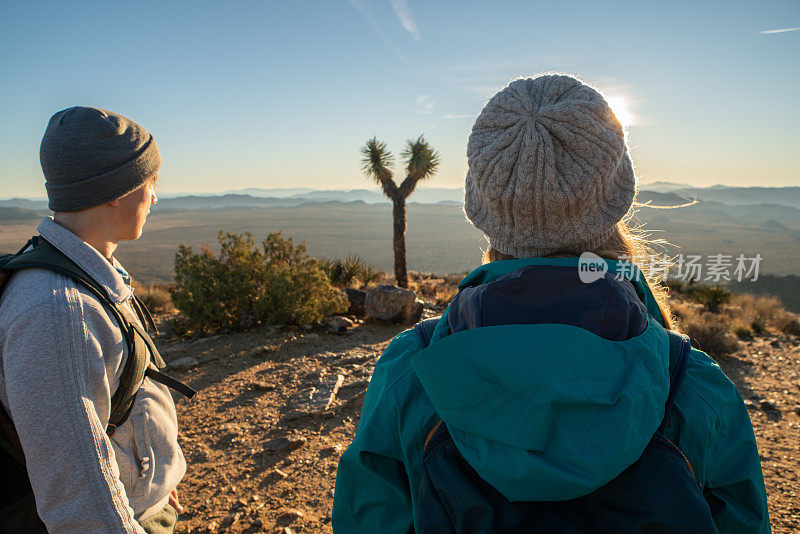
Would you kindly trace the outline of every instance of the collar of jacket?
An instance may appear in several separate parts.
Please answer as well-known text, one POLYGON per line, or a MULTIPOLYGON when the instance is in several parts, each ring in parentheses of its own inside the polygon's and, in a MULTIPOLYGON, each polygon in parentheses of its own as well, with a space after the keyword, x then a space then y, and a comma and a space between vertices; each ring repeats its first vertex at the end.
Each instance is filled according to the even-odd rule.
POLYGON ((36 229, 40 235, 79 266, 96 282, 104 289, 111 301, 118 303, 122 303, 132 296, 133 290, 130 285, 130 277, 124 277, 121 272, 126 272, 116 259, 112 258, 111 263, 94 248, 67 229, 55 222, 52 217, 44 217, 36 229))
MULTIPOLYGON (((532 265, 542 265, 578 268, 581 261, 579 256, 555 258, 544 257, 507 260, 500 260, 481 265, 468 274, 458 285, 459 292, 465 288, 484 284, 517 270, 532 265)), ((643 273, 633 262, 600 258, 606 263, 608 272, 626 279, 631 282, 637 294, 646 307, 648 313, 662 326, 666 327, 661 311, 643 273)), ((448 334, 448 309, 446 309, 431 338, 431 342, 440 339, 448 334)))

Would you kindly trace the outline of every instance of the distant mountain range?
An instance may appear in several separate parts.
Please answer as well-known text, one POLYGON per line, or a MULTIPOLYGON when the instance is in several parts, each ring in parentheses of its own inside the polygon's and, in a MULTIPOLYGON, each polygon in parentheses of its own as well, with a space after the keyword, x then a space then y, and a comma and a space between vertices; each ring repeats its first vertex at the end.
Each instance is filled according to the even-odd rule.
MULTIPOLYGON (((662 181, 642 185, 638 200, 641 204, 650 201, 656 206, 680 205, 694 199, 699 200, 704 209, 742 207, 741 213, 763 214, 765 210, 775 211, 773 219, 796 218, 800 205, 800 187, 732 187, 719 185, 705 188, 697 188, 684 184, 662 181)), ((221 194, 198 194, 164 195, 153 209, 208 209, 238 207, 290 207, 308 203, 331 202, 361 202, 369 204, 377 204, 390 202, 381 192, 367 189, 339 190, 315 190, 307 188, 283 188, 275 189, 250 188, 241 190, 225 192, 221 194)), ((432 204, 440 203, 463 204, 463 188, 421 188, 414 192, 408 200, 413 203, 432 204)), ((47 201, 43 199, 31 199, 14 198, 0 201, 0 208, 18 208, 39 213, 47 212, 47 201)))

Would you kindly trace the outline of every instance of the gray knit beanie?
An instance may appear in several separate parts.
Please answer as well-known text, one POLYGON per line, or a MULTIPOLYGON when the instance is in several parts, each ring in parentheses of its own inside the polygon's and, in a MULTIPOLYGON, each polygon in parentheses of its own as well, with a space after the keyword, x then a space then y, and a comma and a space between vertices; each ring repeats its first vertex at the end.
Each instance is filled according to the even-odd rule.
POLYGON ((564 75, 544 75, 534 78, 514 80, 488 102, 474 124, 468 143, 468 170, 465 187, 465 212, 469 220, 487 235, 491 246, 499 252, 521 258, 542 256, 558 252, 577 253, 593 250, 611 237, 615 226, 628 212, 636 193, 636 180, 627 150, 623 128, 600 93, 572 77, 564 75))
POLYGON ((124 196, 138 188, 158 171, 161 163, 160 154, 154 138, 137 123, 121 115, 105 110, 89 107, 71 107, 53 115, 44 134, 40 148, 40 161, 45 178, 50 210, 58 212, 74 211, 97 206, 124 196))

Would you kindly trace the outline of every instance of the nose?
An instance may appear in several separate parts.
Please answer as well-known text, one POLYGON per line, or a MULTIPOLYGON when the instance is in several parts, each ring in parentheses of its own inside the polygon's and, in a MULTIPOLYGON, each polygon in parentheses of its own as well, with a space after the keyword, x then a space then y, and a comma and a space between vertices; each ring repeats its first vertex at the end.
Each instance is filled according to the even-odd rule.
POLYGON ((157 203, 158 201, 158 199, 156 195, 154 189, 152 192, 151 205, 153 205, 157 203))

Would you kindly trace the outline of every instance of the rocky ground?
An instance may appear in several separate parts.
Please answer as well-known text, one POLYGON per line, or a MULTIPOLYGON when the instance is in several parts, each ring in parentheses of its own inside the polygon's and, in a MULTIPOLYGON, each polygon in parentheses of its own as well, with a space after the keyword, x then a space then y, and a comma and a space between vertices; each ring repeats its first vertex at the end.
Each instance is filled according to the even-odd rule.
MULTIPOLYGON (((160 340, 160 345, 173 373, 200 391, 194 401, 178 401, 178 415, 182 429, 181 442, 190 467, 179 492, 187 513, 182 514, 178 532, 190 533, 211 532, 249 533, 254 532, 332 532, 330 518, 337 460, 354 435, 364 394, 375 362, 392 337, 406 327, 357 322, 344 333, 330 333, 323 327, 296 330, 265 327, 244 333, 206 338, 192 342, 160 340)), ((800 344, 797 337, 769 335, 742 343, 740 351, 718 360, 727 375, 736 383, 749 408, 758 441, 769 496, 773 533, 800 532, 800 483, 797 471, 800 452, 800 344)), ((425 317, 438 312, 426 305, 425 317)))

